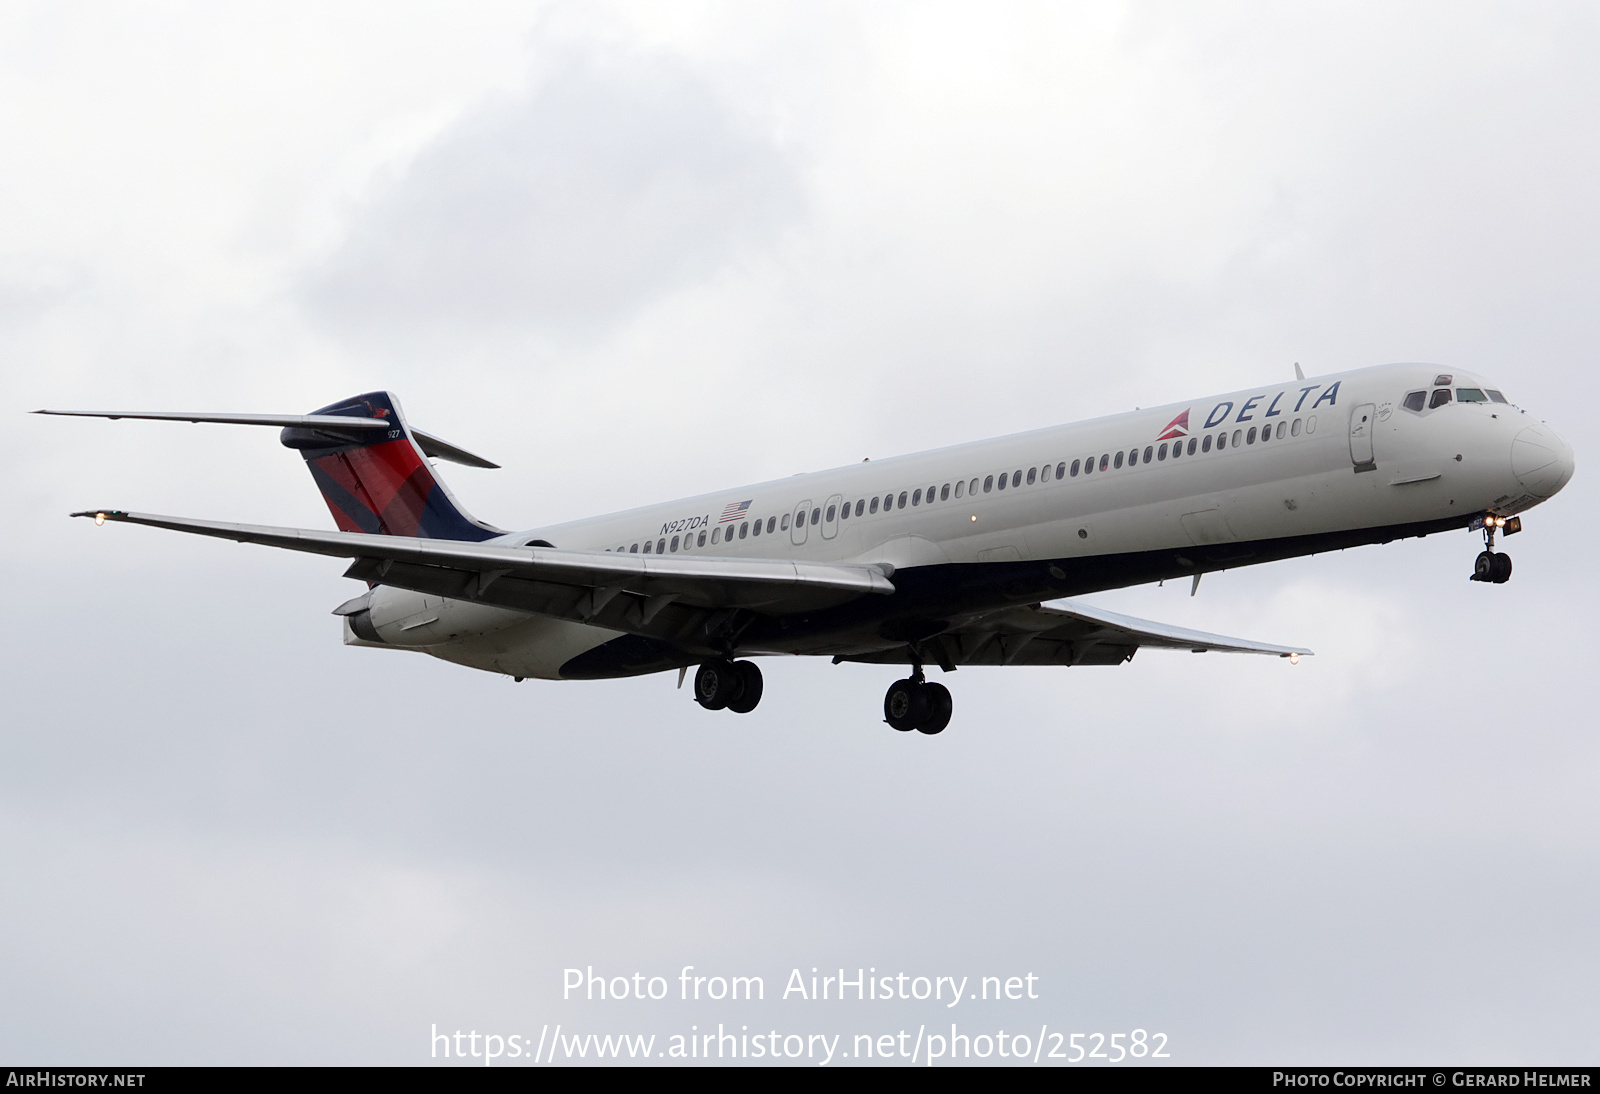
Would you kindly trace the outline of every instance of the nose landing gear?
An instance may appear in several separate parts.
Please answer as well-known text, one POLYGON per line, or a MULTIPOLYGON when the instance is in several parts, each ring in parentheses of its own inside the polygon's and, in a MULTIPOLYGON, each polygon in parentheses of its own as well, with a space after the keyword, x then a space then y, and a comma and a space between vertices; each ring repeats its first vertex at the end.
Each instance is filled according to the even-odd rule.
POLYGON ((704 663, 696 673, 694 683, 695 700, 704 708, 710 710, 728 709, 740 714, 752 712, 760 701, 763 691, 763 678, 758 666, 749 661, 718 660, 704 663))
POLYGON ((949 723, 953 710, 953 700, 947 688, 938 683, 926 682, 920 665, 916 665, 912 677, 897 681, 888 688, 884 703, 885 721, 897 731, 906 732, 913 730, 933 736, 943 731, 949 723))
POLYGON ((1508 581, 1512 572, 1512 561, 1508 554, 1494 552, 1494 540, 1497 529, 1504 528, 1508 535, 1520 529, 1521 523, 1518 517, 1509 518, 1486 516, 1482 526, 1486 548, 1477 556, 1470 580, 1482 582, 1503 583, 1508 581))

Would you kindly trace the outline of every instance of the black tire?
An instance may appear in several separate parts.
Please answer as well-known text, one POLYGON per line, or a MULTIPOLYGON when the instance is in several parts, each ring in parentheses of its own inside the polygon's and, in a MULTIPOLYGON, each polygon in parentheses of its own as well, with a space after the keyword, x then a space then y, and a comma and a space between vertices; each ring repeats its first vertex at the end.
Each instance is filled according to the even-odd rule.
POLYGON ((1472 580, 1486 582, 1495 580, 1494 576, 1497 568, 1496 555, 1492 552, 1485 550, 1478 555, 1475 561, 1472 580))
POLYGON ((1512 562, 1509 555, 1502 553, 1495 555, 1492 578, 1493 583, 1504 583, 1508 581, 1512 572, 1512 562))
POLYGON ((948 689, 941 684, 931 682, 924 684, 922 689, 927 697, 929 712, 925 720, 916 727, 919 732, 929 735, 935 735, 943 731, 948 725, 953 712, 953 700, 948 689))
POLYGON ((709 661, 700 666, 696 673, 694 687, 696 701, 704 708, 710 710, 724 709, 737 696, 742 682, 732 663, 725 661, 709 661))
POLYGON ((903 679, 892 684, 887 691, 884 703, 885 721, 894 729, 901 732, 909 732, 926 720, 929 712, 927 691, 912 679, 903 679))
POLYGON ((740 687, 737 695, 728 701, 727 709, 740 714, 745 714, 754 710, 761 700, 764 688, 762 674, 758 666, 750 661, 736 661, 732 666, 739 678, 740 687))

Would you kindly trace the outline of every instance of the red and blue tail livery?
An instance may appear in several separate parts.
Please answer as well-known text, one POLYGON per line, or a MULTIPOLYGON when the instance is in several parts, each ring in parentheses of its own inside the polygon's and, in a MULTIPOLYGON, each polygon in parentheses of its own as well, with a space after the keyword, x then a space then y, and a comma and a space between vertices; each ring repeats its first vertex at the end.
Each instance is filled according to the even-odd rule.
POLYGON ((356 396, 317 410, 311 417, 325 420, 314 425, 293 425, 283 429, 280 442, 301 453, 340 531, 431 539, 483 541, 503 533, 469 516, 433 474, 425 453, 407 426, 397 400, 388 392, 379 391, 356 396), (329 418, 359 419, 362 424, 346 431, 325 422, 329 418), (374 428, 374 420, 388 428, 374 428))

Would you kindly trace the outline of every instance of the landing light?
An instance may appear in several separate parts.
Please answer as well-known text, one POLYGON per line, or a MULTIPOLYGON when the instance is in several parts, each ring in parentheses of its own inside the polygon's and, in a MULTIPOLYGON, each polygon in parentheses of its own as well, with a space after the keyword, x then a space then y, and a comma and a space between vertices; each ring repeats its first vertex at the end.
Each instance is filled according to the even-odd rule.
POLYGON ((1290 653, 1288 658, 1291 664, 1298 664, 1301 656, 1297 653, 1290 653))
POLYGON ((977 518, 975 514, 970 516, 970 521, 972 522, 976 522, 977 518))
POLYGON ((95 522, 99 527, 104 525, 106 518, 106 514, 103 512, 97 512, 95 516, 95 522))

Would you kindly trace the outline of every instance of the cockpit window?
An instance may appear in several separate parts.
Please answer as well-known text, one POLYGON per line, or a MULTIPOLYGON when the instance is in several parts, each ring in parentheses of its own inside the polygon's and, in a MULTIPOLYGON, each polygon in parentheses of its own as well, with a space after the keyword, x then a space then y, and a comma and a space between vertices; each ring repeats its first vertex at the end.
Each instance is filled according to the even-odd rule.
POLYGON ((1456 391, 1456 400, 1464 403, 1471 402, 1486 402, 1487 398, 1482 390, 1473 388, 1458 388, 1456 391))
POLYGON ((1434 390, 1429 403, 1429 409, 1437 408, 1447 404, 1451 401, 1451 391, 1447 388, 1439 388, 1434 390))
POLYGON ((1426 401, 1427 391, 1415 391, 1407 394, 1403 401, 1404 409, 1415 412, 1423 411, 1426 401))
POLYGON ((1488 397, 1491 401, 1496 403, 1507 404, 1508 402, 1501 392, 1491 389, 1486 389, 1488 397))

